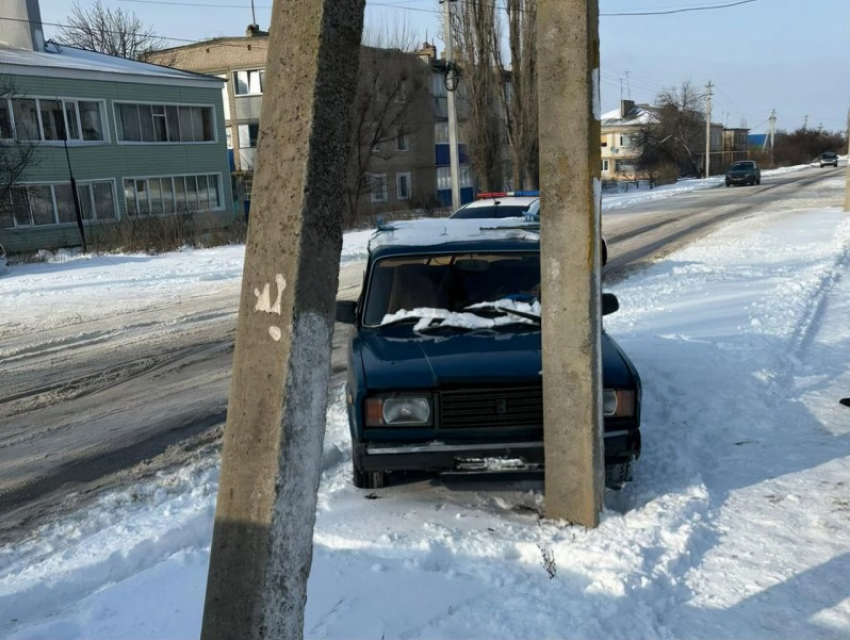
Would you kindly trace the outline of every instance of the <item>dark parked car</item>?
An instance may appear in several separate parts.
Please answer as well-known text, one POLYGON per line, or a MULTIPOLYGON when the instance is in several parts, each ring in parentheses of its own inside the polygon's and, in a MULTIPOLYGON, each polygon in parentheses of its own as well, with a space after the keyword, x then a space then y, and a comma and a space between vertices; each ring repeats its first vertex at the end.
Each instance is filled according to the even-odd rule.
POLYGON ((821 168, 827 165, 831 165, 834 167, 838 167, 838 157, 837 153, 831 151, 827 151, 820 154, 819 159, 819 163, 821 168))
POLYGON ((760 184, 761 177, 760 170, 755 161, 740 161, 732 164, 727 170, 725 177, 725 183, 727 188, 731 185, 746 184, 755 185, 760 184))
MULTIPOLYGON (((440 220, 399 222, 376 233, 371 242, 363 287, 357 302, 337 302, 337 321, 355 325, 348 352, 347 407, 352 443, 353 481, 358 488, 384 487, 388 472, 412 470, 434 471, 491 469, 494 461, 509 460, 513 468, 539 468, 543 461, 543 426, 540 306, 540 259, 539 230, 518 228, 516 221, 440 220)), ((641 381, 635 367, 616 342, 603 331, 601 345, 603 384, 604 449, 607 486, 616 487, 631 478, 632 463, 640 454, 641 381)), ((615 312, 619 305, 614 294, 603 294, 602 314, 615 312)))

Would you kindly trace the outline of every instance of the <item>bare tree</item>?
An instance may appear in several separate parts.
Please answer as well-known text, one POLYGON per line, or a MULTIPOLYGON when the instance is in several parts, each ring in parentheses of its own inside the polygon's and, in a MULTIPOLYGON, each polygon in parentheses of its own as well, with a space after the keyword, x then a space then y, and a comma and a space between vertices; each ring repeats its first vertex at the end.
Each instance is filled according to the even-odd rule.
POLYGON ((362 38, 362 44, 371 48, 392 49, 409 52, 413 51, 419 42, 409 23, 405 19, 391 23, 375 24, 364 27, 362 38))
POLYGON ((85 9, 76 1, 66 24, 60 30, 57 40, 62 44, 73 47, 131 59, 141 59, 148 53, 164 47, 165 40, 148 27, 133 13, 120 8, 116 9, 105 7, 97 0, 94 4, 85 9))
POLYGON ((431 109, 428 99, 430 68, 415 55, 395 49, 378 49, 370 47, 361 47, 357 96, 353 106, 352 145, 348 174, 347 204, 348 208, 347 225, 355 224, 361 208, 362 198, 373 190, 371 175, 375 169, 401 152, 400 147, 414 134, 425 119, 417 116, 417 109, 431 109))
POLYGON ((668 167, 675 167, 679 175, 699 175, 700 154, 705 147, 705 117, 702 107, 704 96, 696 91, 690 81, 684 81, 680 87, 664 90, 658 95, 655 106, 652 110, 655 121, 643 127, 631 142, 638 150, 637 164, 639 169, 651 175, 668 167))
POLYGON ((11 113, 12 101, 16 94, 14 82, 7 78, 0 78, 0 229, 14 226, 15 205, 21 205, 20 198, 15 196, 15 187, 28 167, 36 165, 35 147, 33 143, 27 140, 18 140, 16 134, 12 129, 11 113))
POLYGON ((456 3, 453 24, 453 34, 460 66, 461 81, 458 88, 459 116, 468 154, 481 191, 501 190, 504 185, 504 170, 502 154, 504 122, 499 110, 500 98, 499 64, 496 60, 495 44, 501 37, 493 0, 467 0, 456 3))
POLYGON ((505 127, 511 151, 512 185, 514 189, 537 188, 539 183, 538 101, 537 82, 537 0, 505 0, 509 36, 510 58, 510 69, 506 68, 501 53, 501 44, 498 31, 493 29, 494 58, 499 68, 500 93, 505 120, 505 127))

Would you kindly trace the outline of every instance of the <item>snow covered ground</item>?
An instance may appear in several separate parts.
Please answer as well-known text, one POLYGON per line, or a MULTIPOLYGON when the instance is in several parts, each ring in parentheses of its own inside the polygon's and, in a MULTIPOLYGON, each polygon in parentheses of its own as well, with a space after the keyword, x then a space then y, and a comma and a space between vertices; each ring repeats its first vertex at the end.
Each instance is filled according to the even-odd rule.
MULTIPOLYGON (((543 484, 535 477, 409 479, 376 493, 354 489, 349 482, 350 454, 341 390, 330 400, 305 633, 308 638, 850 638, 850 410, 837 402, 850 394, 850 217, 839 209, 844 179, 826 181, 808 201, 792 199, 731 224, 615 286, 622 310, 606 319, 606 327, 633 359, 644 381, 644 450, 635 481, 619 493, 608 492, 601 527, 590 531, 539 518, 543 484)), ((28 541, 0 549, 0 637, 11 639, 195 638, 199 635, 218 475, 218 459, 200 454, 192 465, 106 497, 95 506, 37 531, 28 541)), ((111 256, 14 267, 0 280, 0 295, 16 313, 0 322, 0 328, 46 328, 65 312, 115 314, 129 307, 238 285, 243 249, 234 247, 159 256, 111 256)), ((345 255, 360 256, 368 231, 346 236, 345 255)))

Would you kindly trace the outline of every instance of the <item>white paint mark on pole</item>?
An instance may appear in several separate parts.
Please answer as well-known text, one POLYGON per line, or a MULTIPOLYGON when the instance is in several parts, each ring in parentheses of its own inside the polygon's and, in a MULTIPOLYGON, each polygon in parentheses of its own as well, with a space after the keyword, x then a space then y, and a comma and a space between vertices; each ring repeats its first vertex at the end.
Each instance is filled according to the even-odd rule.
POLYGON ((254 294, 257 298, 257 302, 254 308, 255 311, 261 311, 281 315, 281 301, 283 292, 286 287, 286 281, 282 274, 276 274, 275 279, 277 290, 277 296, 274 304, 271 303, 270 292, 270 284, 266 283, 262 291, 256 288, 254 290, 254 294))
POLYGON ((270 335, 274 341, 278 341, 281 339, 282 333, 280 328, 275 326, 270 326, 268 330, 270 335))

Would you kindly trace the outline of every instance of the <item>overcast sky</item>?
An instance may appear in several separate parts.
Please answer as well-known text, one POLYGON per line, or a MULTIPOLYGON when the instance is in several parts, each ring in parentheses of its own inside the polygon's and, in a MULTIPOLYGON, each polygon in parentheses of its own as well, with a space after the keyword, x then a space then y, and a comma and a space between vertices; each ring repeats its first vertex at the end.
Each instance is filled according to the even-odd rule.
MULTIPOLYGON (((850 102, 850 2, 846 0, 755 0, 725 8, 664 15, 634 16, 604 15, 622 12, 658 12, 728 4, 737 0, 600 0, 600 27, 602 47, 603 109, 615 109, 622 93, 641 102, 652 102, 659 90, 689 80, 702 88, 710 79, 715 85, 713 120, 732 126, 748 126, 756 132, 766 131, 771 109, 777 109, 777 127, 791 130, 803 125, 807 115, 809 128, 845 130, 850 102)), ((131 10, 164 37, 193 40, 226 35, 241 35, 251 19, 251 0, 102 0, 103 5, 131 10)), ((406 24, 421 39, 439 40, 441 6, 438 0, 367 0, 367 26, 406 24)), ((40 0, 44 23, 64 23, 74 0, 40 0)), ((271 0, 254 0, 258 22, 265 29, 270 23, 271 0)), ((57 29, 48 24, 44 27, 49 38, 57 29)), ((94 0, 80 0, 85 7, 94 0)))

